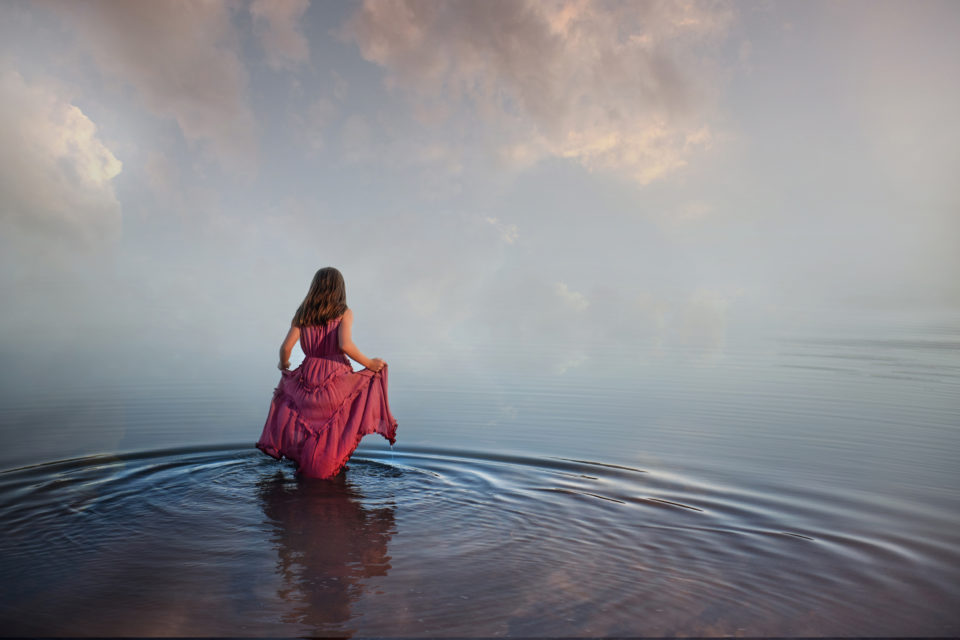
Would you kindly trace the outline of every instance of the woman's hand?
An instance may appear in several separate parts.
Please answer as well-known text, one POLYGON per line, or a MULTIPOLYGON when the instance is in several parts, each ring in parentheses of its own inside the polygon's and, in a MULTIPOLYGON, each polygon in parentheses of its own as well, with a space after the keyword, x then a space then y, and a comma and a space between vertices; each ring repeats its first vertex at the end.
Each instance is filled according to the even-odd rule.
POLYGON ((290 366, 290 361, 284 362, 281 361, 278 365, 278 369, 283 370, 288 370, 290 366))
POLYGON ((370 365, 367 368, 375 372, 379 371, 386 365, 385 361, 379 358, 373 358, 370 365))

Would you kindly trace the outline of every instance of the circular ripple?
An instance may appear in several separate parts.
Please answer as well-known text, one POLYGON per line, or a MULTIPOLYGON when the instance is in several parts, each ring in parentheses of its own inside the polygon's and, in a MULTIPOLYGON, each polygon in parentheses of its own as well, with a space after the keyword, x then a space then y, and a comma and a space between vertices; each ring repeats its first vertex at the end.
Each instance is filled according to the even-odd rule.
POLYGON ((696 477, 586 460, 527 457, 429 448, 359 449, 343 474, 325 481, 300 477, 291 462, 277 462, 248 446, 220 446, 84 458, 0 472, 1 623, 16 635, 345 635, 794 635, 933 635, 956 632, 956 574, 958 544, 942 534, 953 515, 867 496, 838 498, 809 489, 776 486, 732 487, 696 477), (942 532, 908 539, 877 527, 892 516, 912 519, 913 531, 942 532), (884 606, 891 600, 902 604, 896 611, 884 606))

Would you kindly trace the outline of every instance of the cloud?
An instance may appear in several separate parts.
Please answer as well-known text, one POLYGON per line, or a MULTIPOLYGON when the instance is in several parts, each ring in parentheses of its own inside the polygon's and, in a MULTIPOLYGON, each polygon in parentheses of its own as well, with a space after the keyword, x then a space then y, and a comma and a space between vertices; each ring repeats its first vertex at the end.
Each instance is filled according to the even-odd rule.
POLYGON ((252 170, 256 157, 255 121, 247 102, 247 74, 239 57, 239 39, 231 19, 231 4, 185 0, 162 2, 113 2, 102 0, 89 2, 52 2, 47 4, 64 19, 64 24, 75 32, 83 49, 91 55, 103 73, 134 86, 146 107, 157 116, 174 119, 188 142, 197 143, 222 165, 244 172, 252 170))
POLYGON ((250 6, 250 12, 253 17, 254 29, 267 56, 268 63, 273 69, 291 68, 309 61, 310 54, 308 41, 300 29, 298 22, 309 7, 309 0, 254 0, 250 6))
POLYGON ((494 152, 502 158, 523 165, 547 157, 571 158, 591 170, 616 170, 645 185, 684 166, 691 155, 711 144, 710 110, 715 95, 714 75, 702 51, 724 37, 734 16, 725 3, 668 3, 490 0, 483 2, 403 0, 366 1, 344 28, 345 35, 357 44, 363 57, 387 69, 387 86, 408 95, 417 114, 430 119, 478 116, 493 134, 494 152), (462 107, 473 110, 464 116, 462 107))
POLYGON ((501 222, 497 217, 487 217, 486 221, 495 227, 500 233, 503 241, 508 244, 512 244, 516 242, 519 237, 518 229, 516 224, 509 224, 501 222))
POLYGON ((563 301, 564 305, 575 311, 584 311, 588 308, 589 303, 585 297, 580 293, 569 289, 568 285, 563 282, 558 282, 554 284, 554 289, 559 298, 563 301))
POLYGON ((120 232, 120 205, 114 192, 113 179, 122 171, 122 164, 99 138, 96 125, 55 87, 39 82, 28 83, 17 71, 0 67, 0 146, 4 151, 0 164, 0 220, 5 228, 12 224, 20 238, 24 232, 33 238, 78 238, 85 243, 95 245, 104 239, 116 239, 120 232))

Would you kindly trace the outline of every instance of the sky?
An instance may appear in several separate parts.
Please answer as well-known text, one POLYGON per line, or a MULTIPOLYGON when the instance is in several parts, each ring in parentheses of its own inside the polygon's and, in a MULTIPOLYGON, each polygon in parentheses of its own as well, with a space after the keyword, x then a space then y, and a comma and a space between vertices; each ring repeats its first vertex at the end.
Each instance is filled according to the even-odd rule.
POLYGON ((8 1, 0 4, 0 332, 6 385, 92 366, 89 375, 128 376, 149 360, 164 376, 195 367, 275 365, 276 351, 316 269, 335 265, 345 276, 357 343, 366 354, 407 358, 480 344, 536 344, 559 374, 572 362, 555 347, 593 340, 626 345, 647 341, 717 347, 733 323, 765 323, 810 309, 901 310, 960 307, 960 126, 960 4, 952 1, 737 2, 437 1, 312 2, 308 0, 212 2, 8 1))

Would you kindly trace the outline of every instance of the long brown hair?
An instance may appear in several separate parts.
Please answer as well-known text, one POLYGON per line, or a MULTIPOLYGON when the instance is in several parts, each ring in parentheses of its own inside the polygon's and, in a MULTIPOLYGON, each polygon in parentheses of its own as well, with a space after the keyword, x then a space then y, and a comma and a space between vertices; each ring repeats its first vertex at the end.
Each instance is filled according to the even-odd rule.
POLYGON ((292 325, 300 327, 314 325, 324 325, 329 321, 340 316, 347 310, 344 279, 341 273, 335 267, 325 267, 317 271, 312 281, 307 295, 297 310, 293 318, 292 325))

